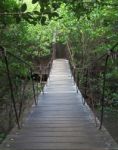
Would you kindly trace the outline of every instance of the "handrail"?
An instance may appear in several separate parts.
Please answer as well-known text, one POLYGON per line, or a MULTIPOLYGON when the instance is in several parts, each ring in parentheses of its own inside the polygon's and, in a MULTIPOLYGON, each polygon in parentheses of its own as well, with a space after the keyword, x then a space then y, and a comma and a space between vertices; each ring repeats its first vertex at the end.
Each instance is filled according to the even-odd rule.
POLYGON ((31 76, 32 84, 34 98, 35 104, 37 104, 36 99, 35 91, 33 78, 32 77, 33 72, 32 71, 32 67, 26 62, 17 56, 6 50, 5 49, 4 47, 0 46, 0 56, 3 57, 6 65, 7 76, 8 76, 9 85, 11 93, 11 98, 13 105, 16 119, 16 123, 17 123, 19 129, 20 129, 20 125, 19 118, 20 115, 18 115, 17 111, 15 98, 13 90, 13 86, 12 81, 10 74, 9 66, 8 59, 7 55, 9 55, 15 58, 21 62, 29 67, 31 76))
POLYGON ((102 127, 103 121, 104 111, 104 107, 105 95, 106 81, 106 76, 107 72, 108 62, 111 55, 112 57, 114 53, 114 49, 118 46, 118 41, 109 51, 107 54, 105 61, 104 67, 105 67, 103 75, 103 85, 102 92, 101 105, 102 107, 101 112, 100 125, 99 129, 103 128, 102 127))
POLYGON ((117 43, 112 46, 114 47, 112 47, 105 53, 101 56, 91 62, 86 68, 87 68, 99 61, 102 61, 100 60, 104 58, 108 55, 110 55, 114 53, 113 49, 114 50, 118 45, 118 41, 117 43))
POLYGON ((31 65, 30 65, 25 61, 19 57, 10 52, 6 50, 6 54, 7 54, 15 58, 21 62, 22 63, 26 65, 30 70, 31 77, 32 81, 32 84, 34 96, 35 105, 37 103, 36 100, 35 90, 34 86, 34 82, 32 77, 33 73, 33 69, 32 69, 31 65))
POLYGON ((5 49, 1 46, 0 47, 0 53, 3 58, 4 56, 4 59, 5 61, 7 74, 9 83, 11 94, 11 98, 13 105, 16 119, 16 123, 17 123, 19 130, 20 128, 19 118, 18 115, 16 105, 14 94, 13 89, 12 79, 11 79, 9 67, 8 61, 5 49))
MULTIPOLYGON (((84 66, 85 69, 91 67, 91 65, 92 65, 97 62, 99 61, 109 54, 109 55, 114 53, 113 49, 114 50, 118 45, 118 41, 117 43, 112 46, 114 47, 112 47, 105 53, 101 56, 94 60, 89 64, 85 67, 84 66)), ((75 65, 73 60, 74 60, 71 54, 69 45, 67 43, 68 51, 69 49, 69 53, 71 56, 71 60, 74 67, 77 66, 75 65)), ((79 69, 81 68, 75 67, 79 69)))
POLYGON ((6 53, 10 55, 18 60, 26 65, 30 68, 32 68, 31 65, 30 65, 25 61, 19 57, 15 55, 7 50, 6 49, 6 53))
MULTIPOLYGON (((68 57, 71 68, 72 73, 74 78, 74 82, 77 83, 77 70, 80 68, 76 67, 76 66, 74 62, 74 59, 71 53, 70 47, 68 41, 67 44, 67 48, 69 55, 69 59, 68 57)), ((78 86, 76 84, 76 90, 78 94, 78 86)))
MULTIPOLYGON (((54 53, 55 49, 53 49, 51 58, 50 59, 50 60, 47 65, 43 67, 44 69, 45 74, 46 72, 47 69, 48 71, 48 77, 46 78, 49 78, 50 71, 54 57, 55 54, 54 53)), ((41 89, 44 95, 44 91, 42 83, 43 84, 42 72, 40 72, 41 74, 40 75, 40 79, 41 89)), ((37 86, 38 88, 38 85, 37 86)))
POLYGON ((32 65, 30 65, 25 61, 19 57, 15 55, 7 50, 6 49, 6 54, 8 54, 13 57, 20 61, 20 62, 24 64, 28 67, 29 67, 31 76, 32 84, 33 89, 34 99, 35 105, 37 105, 35 92, 34 83, 32 76, 33 74, 33 70, 31 66, 32 65))
MULTIPOLYGON (((83 68, 79 68, 75 66, 77 65, 74 64, 73 58, 74 59, 71 54, 69 45, 67 42, 67 46, 69 53, 70 57, 71 61, 70 59, 70 64, 73 70, 74 70, 74 74, 73 73, 74 78, 76 78, 77 78, 77 75, 75 75, 76 72, 75 71, 79 69, 83 69, 82 70, 86 69, 86 70, 90 69, 92 65, 104 58, 105 58, 105 62, 103 76, 103 82, 102 91, 101 106, 101 111, 100 124, 99 129, 103 128, 102 127, 103 122, 104 110, 104 101, 105 95, 106 79, 106 75, 107 71, 108 61, 111 55, 112 59, 115 57, 113 57, 116 52, 113 50, 118 46, 118 42, 112 46, 108 51, 101 56, 91 62, 90 64, 83 68)), ((93 100, 92 102, 92 106, 94 107, 93 100)), ((87 75, 86 80, 88 80, 88 76, 87 75)), ((75 79, 75 81, 76 82, 77 80, 75 79)), ((96 118, 95 121, 96 123, 96 118)))
MULTIPOLYGON (((15 57, 15 58, 29 67, 31 75, 31 78, 33 75, 33 70, 31 66, 32 65, 30 65, 25 61, 12 53, 8 51, 5 52, 7 53, 13 57, 15 57)), ((50 70, 52 62, 54 58, 53 57, 54 54, 52 54, 51 60, 50 60, 44 69, 45 71, 48 67, 49 69, 50 70)), ((33 78, 30 79, 32 79, 33 92, 34 94, 35 105, 37 105, 37 103, 35 93, 34 83, 33 78)), ((42 79, 43 79, 41 76, 40 81, 41 86, 42 84, 42 79)), ((49 71, 48 74, 49 76, 49 71)), ((41 73, 41 75, 42 75, 42 74, 41 73)), ((42 86, 42 88, 43 88, 43 87, 42 86)), ((44 94, 44 91, 43 92, 44 94)))
MULTIPOLYGON (((20 62, 21 64, 25 64, 29 69, 30 71, 30 75, 32 82, 33 95, 34 97, 35 105, 37 105, 37 103, 35 89, 34 85, 33 72, 32 66, 25 61, 21 58, 16 55, 15 55, 4 48, 5 47, 0 46, 0 57, 2 57, 5 63, 6 67, 6 71, 8 79, 10 89, 11 99, 13 106, 16 122, 17 125, 19 129, 21 128, 20 121, 21 108, 19 108, 19 113, 17 110, 17 106, 13 89, 13 85, 11 76, 10 72, 8 59, 7 55, 8 55, 14 58, 20 62)), ((54 57, 54 50, 53 48, 52 56, 46 67, 44 68, 45 70, 48 69, 48 77, 49 75, 50 70, 54 57)), ((42 84, 42 78, 41 76, 40 80, 41 86, 42 84)), ((38 88, 38 83, 37 85, 37 90, 38 88)), ((38 94, 38 89, 37 92, 38 94)), ((44 91, 43 92, 44 94, 44 91)))

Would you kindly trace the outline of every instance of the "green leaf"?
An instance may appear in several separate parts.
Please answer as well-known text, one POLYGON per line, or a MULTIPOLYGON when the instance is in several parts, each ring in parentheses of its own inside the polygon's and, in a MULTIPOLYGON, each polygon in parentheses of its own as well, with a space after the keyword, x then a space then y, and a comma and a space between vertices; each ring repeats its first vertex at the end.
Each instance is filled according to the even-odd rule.
POLYGON ((34 11, 32 12, 36 15, 40 15, 42 14, 38 11, 34 11))
POLYGON ((51 15, 53 16, 51 17, 59 17, 59 14, 57 12, 53 12, 51 15))
POLYGON ((51 9, 52 8, 48 7, 44 10, 44 14, 50 14, 51 13, 51 9))
POLYGON ((27 10, 27 6, 25 2, 21 7, 21 11, 24 12, 27 10))
POLYGON ((32 0, 32 4, 34 4, 38 2, 38 0, 32 0))
POLYGON ((53 6, 54 10, 58 9, 60 6, 58 3, 52 3, 52 8, 53 6))
POLYGON ((44 25, 46 20, 46 17, 44 16, 42 16, 41 20, 41 24, 44 25))
POLYGON ((21 20, 22 19, 18 16, 16 16, 16 23, 19 24, 21 20))
POLYGON ((44 6, 42 4, 40 11, 40 12, 44 12, 44 6))

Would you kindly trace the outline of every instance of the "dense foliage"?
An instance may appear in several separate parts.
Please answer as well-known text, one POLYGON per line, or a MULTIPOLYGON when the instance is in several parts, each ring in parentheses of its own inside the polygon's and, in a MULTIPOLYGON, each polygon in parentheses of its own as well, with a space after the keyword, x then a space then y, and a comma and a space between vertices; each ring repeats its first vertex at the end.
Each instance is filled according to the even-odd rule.
MULTIPOLYGON (((88 103, 91 104, 91 94, 94 99, 94 105, 99 106, 102 93, 103 77, 105 61, 105 57, 99 61, 95 61, 107 52, 112 46, 118 42, 118 15, 117 11, 118 7, 118 0, 80 0, 78 3, 78 0, 37 0, 0 0, 0 43, 7 51, 11 52, 24 60, 33 67, 33 60, 37 57, 47 56, 51 54, 52 50, 52 44, 56 39, 57 44, 59 42, 69 46, 72 56, 76 65, 81 70, 78 70, 79 86, 81 91, 88 100, 88 103), (86 76, 88 76, 88 80, 86 83, 86 76)), ((13 114, 14 116, 12 105, 10 100, 9 102, 10 92, 8 86, 7 77, 5 74, 5 65, 3 60, 0 56, 0 79, 1 83, 0 88, 0 107, 1 111, 0 122, 4 122, 2 126, 0 123, 0 133, 2 131, 7 132, 14 124, 10 121, 13 114), (5 114, 7 116, 5 120, 4 118, 5 114), (5 124, 10 124, 8 125, 3 125, 5 124)), ((110 56, 108 63, 106 78, 107 78, 105 94, 105 106, 116 111, 118 107, 118 93, 117 95, 118 86, 117 82, 118 78, 118 72, 117 47, 113 50, 116 52, 113 57, 110 56)), ((8 55, 9 64, 10 66, 10 70, 13 80, 17 95, 14 95, 20 99, 20 95, 23 89, 27 90, 27 94, 23 97, 29 99, 28 95, 32 96, 30 86, 27 80, 22 80, 17 77, 27 77, 29 74, 29 69, 24 65, 19 63, 19 61, 8 55), (25 87, 22 85, 28 85, 25 87)), ((4 137, 4 134, 2 133, 0 138, 4 137)), ((18 101, 18 106, 20 100, 16 100, 18 101)))

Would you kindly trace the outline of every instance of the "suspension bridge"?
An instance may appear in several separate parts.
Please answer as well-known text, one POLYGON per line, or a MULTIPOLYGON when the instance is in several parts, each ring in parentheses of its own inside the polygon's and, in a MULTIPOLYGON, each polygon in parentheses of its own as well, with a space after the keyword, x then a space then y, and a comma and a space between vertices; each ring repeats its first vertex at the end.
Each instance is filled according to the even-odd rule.
POLYGON ((71 68, 68 59, 53 59, 49 76, 46 84, 45 85, 43 90, 38 97, 37 105, 33 105, 29 114, 24 119, 21 130, 14 128, 0 146, 0 150, 117 150, 118 146, 108 132, 103 126, 100 131, 96 125, 100 123, 97 118, 95 118, 93 113, 86 102, 83 106, 84 99, 82 95, 77 86, 70 68, 71 68))
POLYGON ((33 106, 31 112, 25 120, 22 129, 18 131, 14 129, 4 142, 3 142, 1 150, 59 150, 99 150, 103 150, 110 149, 108 150, 118 149, 117 145, 109 134, 105 128, 101 130, 97 129, 95 124, 93 114, 87 104, 83 105, 82 100, 82 96, 80 92, 77 93, 77 88, 72 76, 69 65, 68 60, 64 59, 57 59, 53 61, 53 62, 49 78, 47 84, 44 89, 44 93, 41 93, 38 98, 38 106, 33 106))

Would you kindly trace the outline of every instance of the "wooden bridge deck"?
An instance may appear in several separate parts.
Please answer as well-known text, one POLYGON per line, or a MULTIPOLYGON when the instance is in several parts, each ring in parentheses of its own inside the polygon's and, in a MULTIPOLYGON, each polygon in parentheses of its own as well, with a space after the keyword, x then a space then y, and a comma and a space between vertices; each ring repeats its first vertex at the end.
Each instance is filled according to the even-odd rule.
POLYGON ((93 115, 91 111, 87 105, 84 106, 82 103, 82 98, 80 93, 76 94, 76 87, 72 78, 69 66, 68 61, 63 59, 54 60, 50 76, 47 85, 44 90, 46 90, 44 94, 42 93, 39 97, 38 106, 32 108, 32 112, 29 115, 24 124, 23 128, 19 131, 12 131, 11 133, 3 143, 1 149, 2 150, 106 150, 110 149, 111 150, 118 149, 118 147, 106 130, 105 128, 101 131, 97 129, 94 122, 93 115))

